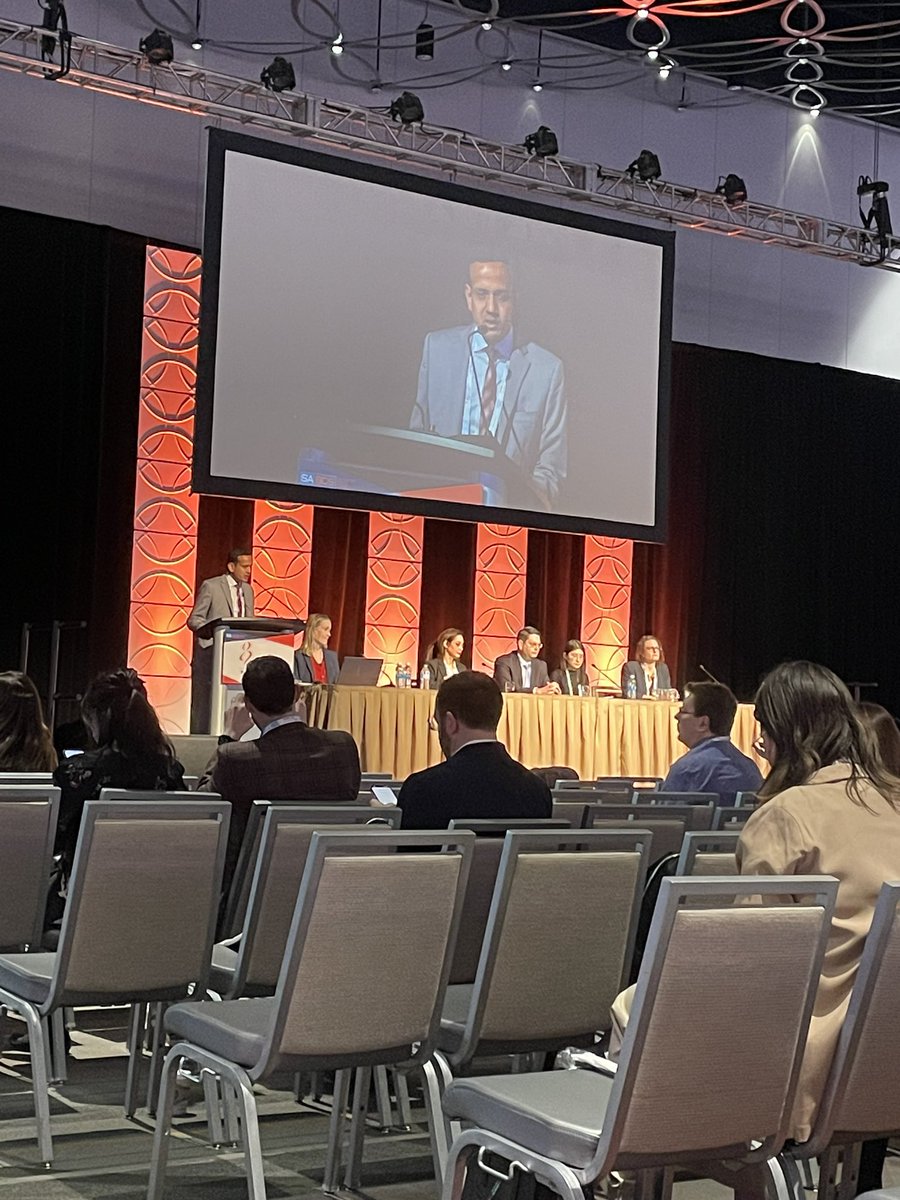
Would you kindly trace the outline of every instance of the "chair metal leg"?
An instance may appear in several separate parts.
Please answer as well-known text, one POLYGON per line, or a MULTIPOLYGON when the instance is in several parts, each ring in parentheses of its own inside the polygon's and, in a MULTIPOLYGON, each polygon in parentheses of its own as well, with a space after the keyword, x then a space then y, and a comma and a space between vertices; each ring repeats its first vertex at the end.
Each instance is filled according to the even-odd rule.
POLYGON ((65 1017, 63 1008, 58 1008, 50 1014, 49 1020, 51 1039, 51 1059, 52 1069, 50 1075, 51 1083, 65 1083, 67 1079, 67 1059, 65 1043, 65 1017))
POLYGON ((435 1176, 439 1186, 446 1183, 447 1177, 449 1146, 447 1127, 444 1117, 442 1105, 442 1074, 439 1074, 434 1057, 423 1064, 424 1092, 435 1176))
POLYGON ((840 1157, 840 1150, 832 1145, 819 1157, 819 1173, 818 1200, 836 1200, 837 1194, 837 1174, 840 1157))
POLYGON ((344 1188, 355 1190, 359 1188, 360 1183, 365 1127, 368 1105, 372 1071, 368 1066, 356 1070, 355 1075, 350 1132, 347 1162, 344 1179, 344 1188))
POLYGON ((213 1148, 219 1149, 227 1139, 222 1120, 222 1082, 216 1074, 206 1069, 201 1069, 200 1076, 204 1094, 204 1100, 207 1113, 207 1125, 209 1140, 213 1148))
POLYGON ((125 1116, 129 1119, 133 1118, 137 1108, 143 1052, 142 1046, 143 1032, 146 1015, 146 1005, 136 1003, 131 1005, 127 1043, 128 1049, 128 1062, 125 1093, 125 1116))
POLYGON ((855 1142, 842 1147, 841 1162, 842 1160, 840 1183, 838 1193, 839 1200, 853 1200, 856 1194, 862 1142, 855 1142))
POLYGON ((236 1105, 236 1096, 234 1091, 225 1080, 220 1080, 220 1086, 222 1101, 222 1111, 225 1139, 233 1147, 239 1146, 241 1142, 241 1129, 238 1111, 236 1105))
POLYGON ((266 1200, 266 1192, 256 1101, 249 1078, 240 1068, 236 1068, 232 1079, 223 1078, 223 1086, 229 1090, 233 1090, 236 1096, 243 1138, 245 1168, 247 1179, 249 1200, 266 1200))
POLYGON ((399 1126, 405 1131, 409 1131, 412 1125, 412 1118, 407 1078, 403 1072, 392 1068, 390 1074, 394 1081, 394 1093, 396 1101, 399 1126))
POLYGON ((377 1106, 377 1117, 379 1125, 383 1131, 387 1131, 393 1124, 393 1111, 391 1103, 388 1079, 388 1069, 382 1065, 374 1067, 374 1076, 377 1106))
POLYGON ((154 1114, 165 1050, 164 1021, 164 1011, 167 1006, 162 1002, 158 1002, 153 1005, 154 1022, 147 1090, 147 1108, 150 1115, 154 1114))
POLYGON ((181 1058, 179 1047, 174 1047, 167 1056, 163 1066, 151 1159, 150 1177, 148 1187, 147 1200, 162 1200, 169 1146, 177 1071, 181 1058))
POLYGON ((40 1159, 47 1168, 51 1165, 53 1157, 50 1123, 49 1090, 47 1067, 47 1049, 45 1043, 43 1022, 36 1011, 30 1005, 22 1004, 18 1011, 24 1016, 28 1029, 29 1043, 37 1134, 40 1159))
POLYGON ((343 1129, 350 1081, 350 1073, 348 1069, 342 1069, 335 1072, 332 1110, 329 1123, 328 1142, 323 1179, 323 1191, 334 1192, 339 1189, 339 1178, 342 1156, 343 1129))

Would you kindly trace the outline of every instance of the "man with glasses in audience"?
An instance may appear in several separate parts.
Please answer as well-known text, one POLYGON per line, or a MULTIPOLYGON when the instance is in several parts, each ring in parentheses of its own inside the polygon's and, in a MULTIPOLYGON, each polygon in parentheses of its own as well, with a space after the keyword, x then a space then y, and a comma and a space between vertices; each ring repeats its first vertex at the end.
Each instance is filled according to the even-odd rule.
POLYGON ((684 702, 675 717, 679 739, 689 751, 673 764, 661 786, 661 791, 680 792, 704 792, 718 795, 720 805, 733 805, 738 791, 756 792, 762 785, 762 776, 756 764, 732 743, 730 735, 738 704, 732 692, 723 684, 704 681, 686 684, 684 702))
POLYGON ((496 735, 504 698, 498 686, 487 674, 471 671, 445 679, 437 693, 434 720, 445 762, 414 774, 407 779, 399 792, 398 805, 402 812, 401 829, 445 829, 452 819, 522 819, 549 818, 552 814, 552 800, 548 785, 511 757, 496 735))
POLYGON ((559 684, 550 681, 546 662, 538 657, 542 648, 541 632, 532 626, 525 626, 517 633, 517 650, 497 658, 494 665, 494 679, 502 691, 541 694, 560 694, 559 684))

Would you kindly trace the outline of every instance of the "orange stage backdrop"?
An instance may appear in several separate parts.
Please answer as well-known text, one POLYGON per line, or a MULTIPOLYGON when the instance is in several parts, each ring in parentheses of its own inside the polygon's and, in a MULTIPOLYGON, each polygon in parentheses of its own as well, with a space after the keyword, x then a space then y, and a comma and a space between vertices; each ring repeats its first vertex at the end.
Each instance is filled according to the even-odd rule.
MULTIPOLYGON (((190 490, 201 264, 198 254, 157 247, 147 247, 128 659, 145 679, 150 697, 169 733, 189 731, 191 635, 185 623, 193 602, 196 567, 198 497, 190 490)), ((424 519, 373 512, 369 519, 364 653, 383 658, 391 679, 398 663, 410 663, 415 673, 420 621, 424 519)), ((472 662, 477 670, 512 648, 516 632, 525 621, 527 530, 512 526, 478 524, 472 662)), ((254 509, 254 585, 258 614, 275 616, 307 615, 315 509, 308 505, 256 501, 254 509)), ((604 684, 615 688, 626 656, 631 595, 632 543, 622 539, 586 537, 581 630, 592 672, 604 684)))

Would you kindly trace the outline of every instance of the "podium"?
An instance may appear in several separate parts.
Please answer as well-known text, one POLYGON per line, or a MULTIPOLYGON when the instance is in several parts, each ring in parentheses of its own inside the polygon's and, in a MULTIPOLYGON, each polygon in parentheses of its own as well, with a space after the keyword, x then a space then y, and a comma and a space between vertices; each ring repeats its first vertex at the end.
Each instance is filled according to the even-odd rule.
POLYGON ((293 670, 296 634, 304 632, 306 621, 301 619, 253 617, 228 617, 208 622, 197 633, 198 637, 212 639, 210 718, 208 733, 221 734, 228 693, 238 689, 241 675, 248 662, 257 657, 272 654, 287 661, 293 670))
POLYGON ((320 445, 302 448, 298 458, 298 482, 307 485, 430 499, 443 499, 471 504, 527 508, 546 507, 530 479, 505 453, 493 435, 446 437, 423 431, 362 424, 331 431, 319 441, 320 445))

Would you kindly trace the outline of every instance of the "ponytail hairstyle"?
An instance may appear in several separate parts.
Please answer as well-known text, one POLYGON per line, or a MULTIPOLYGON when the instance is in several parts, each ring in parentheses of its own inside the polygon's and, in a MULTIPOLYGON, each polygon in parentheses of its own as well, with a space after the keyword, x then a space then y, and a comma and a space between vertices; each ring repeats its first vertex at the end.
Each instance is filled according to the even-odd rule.
POLYGON ((89 733, 97 747, 113 746, 130 758, 154 756, 174 758, 174 752, 161 728, 155 711, 148 701, 145 685, 135 670, 126 668, 99 675, 90 684, 82 702, 82 716, 89 733))
POLYGON ((29 677, 18 671, 0 672, 0 772, 50 772, 56 767, 57 759, 50 733, 44 722, 40 699, 34 684, 29 677))

